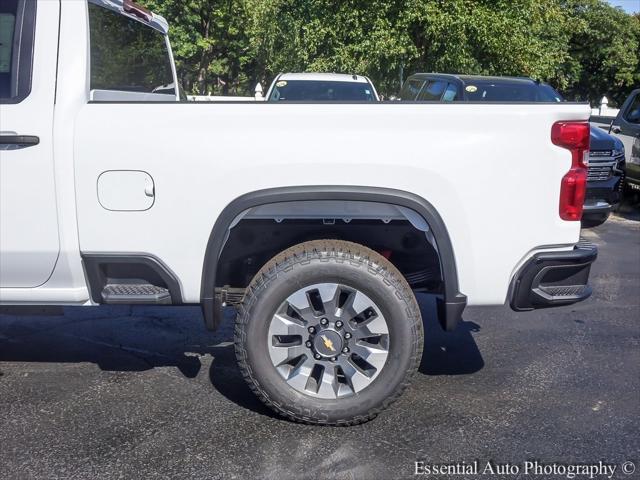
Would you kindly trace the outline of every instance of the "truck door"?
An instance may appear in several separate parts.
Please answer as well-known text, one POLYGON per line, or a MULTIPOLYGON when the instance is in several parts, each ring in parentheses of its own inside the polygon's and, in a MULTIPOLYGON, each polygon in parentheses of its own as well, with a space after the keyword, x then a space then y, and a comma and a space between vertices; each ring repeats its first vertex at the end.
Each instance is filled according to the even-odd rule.
POLYGON ((1 0, 0 5, 0 287, 35 287, 45 283, 53 271, 59 252, 58 226, 54 178, 52 126, 55 96, 59 11, 59 1, 1 0))

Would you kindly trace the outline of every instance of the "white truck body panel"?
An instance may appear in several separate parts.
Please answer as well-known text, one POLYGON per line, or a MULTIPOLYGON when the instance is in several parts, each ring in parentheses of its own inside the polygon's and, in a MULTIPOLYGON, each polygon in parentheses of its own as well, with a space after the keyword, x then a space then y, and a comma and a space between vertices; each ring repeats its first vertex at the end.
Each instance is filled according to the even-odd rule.
POLYGON ((4 104, 0 106, 0 135, 33 135, 39 137, 39 144, 25 149, 0 150, 0 266, 0 287, 36 287, 45 283, 53 272, 59 252, 58 225, 54 176, 53 150, 54 146, 53 126, 58 27, 60 4, 56 2, 42 2, 37 11, 37 28, 35 37, 31 94, 19 104, 4 104))
POLYGON ((356 104, 346 105, 249 103, 245 104, 88 104, 79 111, 75 133, 76 176, 80 250, 87 252, 146 252, 161 258, 180 280, 185 302, 199 302, 203 254, 214 222, 224 207, 244 193, 273 187, 312 185, 357 185, 393 188, 421 195, 438 210, 448 229, 454 247, 460 286, 470 305, 503 304, 514 268, 540 246, 569 248, 578 240, 580 223, 562 221, 557 214, 560 179, 570 169, 571 153, 551 144, 549 137, 552 123, 561 119, 588 119, 589 107, 580 105, 558 105, 356 104), (154 207, 144 212, 114 212, 104 209, 96 199, 95 181, 104 170, 138 170, 150 173, 157 188, 154 207), (99 126, 111 125, 107 133, 99 126))

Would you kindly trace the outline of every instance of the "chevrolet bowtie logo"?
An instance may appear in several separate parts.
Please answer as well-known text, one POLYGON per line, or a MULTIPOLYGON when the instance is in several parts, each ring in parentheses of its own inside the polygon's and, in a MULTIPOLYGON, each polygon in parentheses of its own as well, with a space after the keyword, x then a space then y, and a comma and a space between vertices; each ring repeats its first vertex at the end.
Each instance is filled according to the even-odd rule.
POLYGON ((327 336, 323 335, 321 335, 321 337, 326 348, 334 352, 336 351, 333 345, 333 343, 327 336))

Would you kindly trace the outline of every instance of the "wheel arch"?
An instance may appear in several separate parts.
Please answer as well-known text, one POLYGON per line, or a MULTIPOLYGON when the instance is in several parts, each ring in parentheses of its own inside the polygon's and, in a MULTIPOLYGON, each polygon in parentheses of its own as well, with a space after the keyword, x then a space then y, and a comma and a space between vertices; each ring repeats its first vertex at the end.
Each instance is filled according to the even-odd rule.
POLYGON ((428 223, 438 248, 444 285, 444 295, 437 300, 439 321, 445 330, 450 331, 455 328, 466 305, 466 296, 459 291, 458 276, 454 252, 446 225, 433 205, 423 198, 412 193, 395 189, 361 186, 296 186, 264 189, 247 193, 235 199, 226 206, 216 220, 209 237, 204 257, 201 282, 201 301, 206 328, 213 330, 217 328, 222 318, 221 305, 215 294, 218 261, 223 250, 229 230, 238 216, 250 208, 276 203, 324 200, 378 202, 408 208, 416 212, 428 223))

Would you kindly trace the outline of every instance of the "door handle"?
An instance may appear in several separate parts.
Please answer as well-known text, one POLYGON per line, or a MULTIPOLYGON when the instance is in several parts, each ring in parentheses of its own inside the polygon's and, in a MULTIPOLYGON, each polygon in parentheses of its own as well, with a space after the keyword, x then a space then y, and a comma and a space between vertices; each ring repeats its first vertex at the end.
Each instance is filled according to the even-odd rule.
POLYGON ((32 146, 38 145, 40 140, 38 136, 28 135, 0 135, 0 150, 11 150, 25 148, 32 146))

